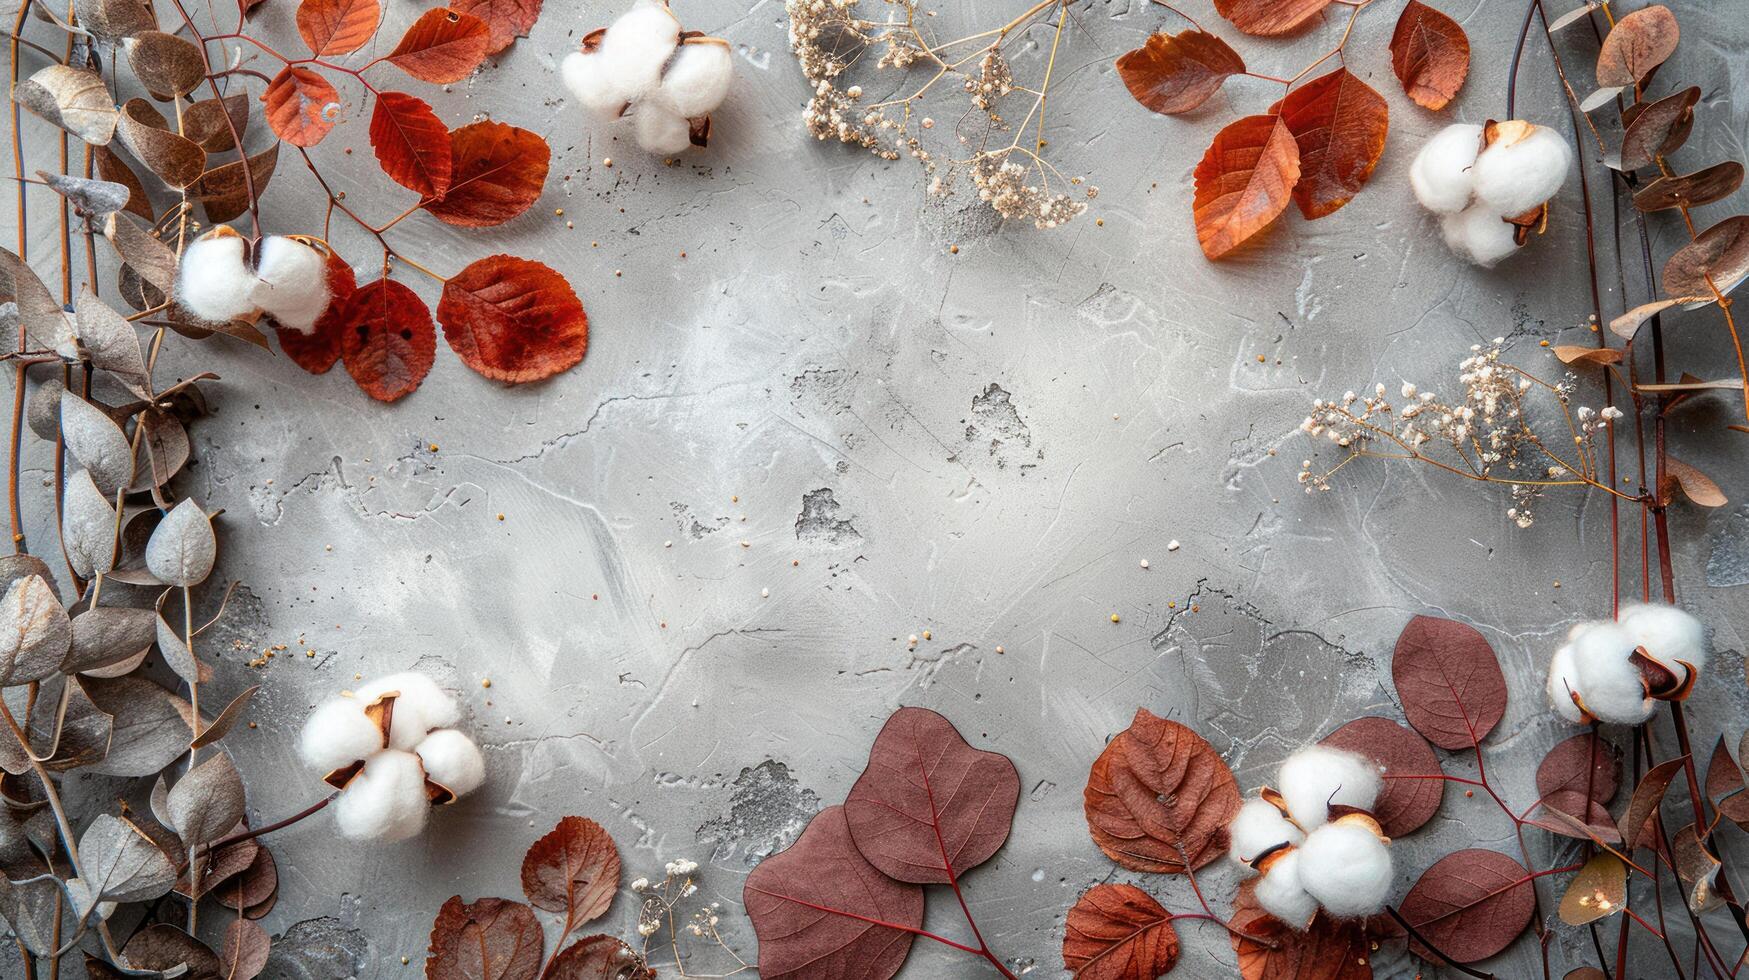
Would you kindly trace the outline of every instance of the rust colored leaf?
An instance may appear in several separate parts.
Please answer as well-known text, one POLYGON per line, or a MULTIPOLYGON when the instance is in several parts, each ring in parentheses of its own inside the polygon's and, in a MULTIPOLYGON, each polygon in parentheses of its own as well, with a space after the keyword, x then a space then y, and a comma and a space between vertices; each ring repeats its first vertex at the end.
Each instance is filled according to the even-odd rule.
POLYGON ((1403 836, 1426 824, 1437 812, 1443 798, 1446 783, 1443 778, 1405 778, 1417 776, 1444 777, 1442 768, 1429 743, 1418 734, 1389 719, 1377 717, 1363 717, 1345 724, 1321 740, 1324 744, 1361 754, 1386 770, 1383 788, 1372 810, 1385 835, 1394 838, 1403 836))
POLYGON ((1640 103, 1635 106, 1641 110, 1626 123, 1620 158, 1616 163, 1616 170, 1631 171, 1652 166, 1658 159, 1669 155, 1684 143, 1692 131, 1694 120, 1694 108, 1701 95, 1699 87, 1690 87, 1651 103, 1640 103))
POLYGON ((535 980, 540 970, 543 952, 542 929, 531 908, 520 903, 487 897, 470 904, 463 903, 460 896, 453 896, 442 906, 434 922, 425 969, 427 980, 535 980))
POLYGON ((1300 174, 1299 148, 1293 134, 1277 115, 1254 115, 1235 121, 1219 132, 1196 168, 1193 210, 1199 243, 1208 259, 1219 259, 1266 227, 1284 210, 1300 174))
POLYGON ((1360 922, 1333 920, 1321 913, 1306 931, 1293 930, 1257 905, 1254 896, 1254 882, 1241 885, 1232 919, 1230 940, 1237 955, 1242 980, 1371 980, 1373 973, 1370 963, 1371 945, 1360 922))
POLYGON ((1393 69, 1407 95, 1418 104, 1430 110, 1442 110, 1455 97, 1466 79, 1470 64, 1470 44, 1464 29, 1449 16, 1417 0, 1410 0, 1399 17, 1390 45, 1393 69))
POLYGON ((533 132, 498 122, 485 121, 462 126, 450 133, 453 168, 452 182, 443 199, 426 203, 426 210, 448 224, 469 227, 500 225, 526 212, 539 198, 547 175, 551 151, 543 138, 533 132))
POLYGON ((920 884, 947 884, 990 858, 1007 839, 1021 788, 1014 764, 1003 754, 972 748, 945 717, 927 709, 906 706, 892 714, 871 747, 868 764, 850 791, 842 810, 856 846, 875 868, 896 880, 920 884))
POLYGON ((1475 628, 1452 620, 1418 615, 1406 626, 1395 647, 1392 665, 1393 679, 1408 722, 1436 746, 1453 751, 1478 745, 1502 719, 1508 697, 1505 682, 1495 651, 1475 628))
POLYGON ((426 102, 411 95, 394 91, 381 91, 378 96, 369 129, 369 138, 380 165, 389 178, 426 198, 440 198, 450 185, 452 170, 452 149, 448 130, 426 102))
POLYGON ((279 138, 296 146, 309 147, 318 144, 333 127, 339 116, 338 92, 322 75, 308 68, 288 65, 270 82, 264 95, 266 120, 279 138))
POLYGON ((1731 755, 1724 739, 1721 735, 1708 766, 1705 787, 1706 794, 1715 804, 1720 814, 1743 828, 1749 829, 1749 792, 1745 792, 1745 778, 1741 769, 1731 755))
POLYGON ((1604 40, 1597 59, 1596 76, 1599 87, 1632 86, 1642 81, 1675 52, 1680 36, 1679 24, 1669 9, 1661 4, 1639 9, 1619 18, 1604 40))
POLYGON ((1735 192, 1742 184, 1744 176, 1743 164, 1733 161, 1726 161, 1690 174, 1661 176, 1647 184, 1634 194, 1633 202, 1639 210, 1649 212, 1682 207, 1695 207, 1725 199, 1735 192))
POLYGON ((394 50, 384 59, 416 78, 435 84, 446 84, 462 81, 484 61, 491 40, 487 24, 474 15, 440 7, 428 10, 411 25, 394 50))
POLYGON ((1139 709, 1130 727, 1113 738, 1093 764, 1084 793, 1084 810, 1094 842, 1114 861, 1134 871, 1182 874, 1188 868, 1199 868, 1218 858, 1227 845, 1226 827, 1241 806, 1240 795, 1233 774, 1212 746, 1190 728, 1139 709))
POLYGON ((1606 851, 1601 851, 1592 857, 1569 881, 1559 906, 1559 915, 1568 925, 1581 926, 1605 918, 1620 911, 1624 907, 1627 893, 1627 868, 1620 858, 1606 851))
POLYGON ((129 190, 129 197, 125 209, 149 223, 155 222, 155 214, 151 201, 142 181, 132 168, 107 147, 93 147, 93 154, 101 179, 125 185, 129 190))
POLYGON ((555 829, 535 842, 525 854, 520 877, 525 895, 535 907, 564 915, 566 924, 560 942, 576 927, 598 918, 607 912, 619 887, 621 863, 614 841, 605 829, 592 820, 576 816, 567 816, 559 821, 555 829))
POLYGON ((1715 289, 1721 294, 1729 291, 1749 275, 1749 216, 1738 215, 1723 220, 1703 231, 1690 243, 1673 254, 1664 267, 1663 276, 1665 293, 1671 297, 1694 296, 1713 297, 1715 289))
POLYGON ((1622 350, 1588 345, 1557 345, 1551 350, 1563 364, 1585 366, 1602 366, 1620 363, 1623 358, 1622 350))
POLYGON ((436 332, 430 313, 423 301, 406 285, 384 278, 360 288, 348 300, 342 316, 342 358, 349 373, 368 395, 382 401, 394 401, 416 390, 432 366, 435 358, 436 332))
POLYGON ((1610 331, 1625 340, 1632 340, 1641 325, 1664 310, 1684 302, 1688 297, 1655 301, 1637 306, 1614 318, 1609 325, 1610 331))
POLYGON ((1347 203, 1368 180, 1382 155, 1388 130, 1388 107, 1383 97, 1343 67, 1296 87, 1282 101, 1278 114, 1297 141, 1301 174, 1291 193, 1305 218, 1314 219, 1331 214, 1347 203))
POLYGON ((1198 30, 1188 30, 1175 35, 1162 32, 1151 35, 1142 47, 1125 53, 1116 60, 1116 69, 1133 97, 1144 106, 1157 113, 1172 114, 1187 112, 1202 105, 1217 92, 1228 77, 1245 71, 1243 60, 1227 43, 1214 35, 1198 30))
MULTIPOLYGON (((1399 912, 1421 935, 1455 961, 1466 964, 1486 959, 1505 949, 1529 925, 1536 899, 1529 874, 1518 862, 1499 852, 1481 849, 1465 849, 1446 856, 1425 871, 1403 900, 1399 912)), ((1411 942, 1411 950, 1426 960, 1436 958, 1418 942, 1411 942)))
POLYGON ((199 47, 188 39, 149 29, 128 37, 122 44, 134 73, 146 90, 161 100, 179 98, 191 92, 205 80, 206 68, 199 47))
POLYGON ((1620 823, 1623 844, 1629 853, 1640 845, 1646 836, 1672 781, 1683 769, 1688 756, 1668 760, 1650 769, 1635 788, 1620 823))
POLYGON ((1137 887, 1126 884, 1100 884, 1085 892, 1067 914, 1063 951, 1064 966, 1078 980, 1153 980, 1173 969, 1179 955, 1179 942, 1171 923, 1172 916, 1158 902, 1137 887))
POLYGON ((165 128, 166 122, 160 113, 143 99, 134 98, 123 105, 116 122, 116 134, 121 144, 152 172, 174 189, 181 190, 192 185, 200 178, 205 166, 206 154, 197 143, 165 128))
POLYGON ((585 937, 556 955, 542 975, 542 980, 657 980, 657 972, 651 969, 639 953, 617 937, 605 935, 585 937))
POLYGON ((1221 15, 1247 34, 1270 36, 1292 33, 1308 25, 1327 8, 1331 0, 1215 0, 1215 8, 1221 15))
POLYGON ((588 340, 588 320, 582 304, 563 277, 539 262, 498 254, 472 263, 445 284, 436 315, 447 341, 464 363, 487 378, 512 383, 535 381, 569 369, 584 357, 588 340))
POLYGON ((823 976, 853 980, 889 980, 901 969, 913 942, 912 930, 922 926, 925 900, 922 886, 897 881, 881 873, 856 847, 841 805, 817 813, 793 846, 764 860, 748 875, 744 887, 744 906, 758 938, 759 974, 769 980, 807 980, 823 976))
POLYGON ((249 117, 249 97, 242 92, 221 98, 211 98, 196 102, 186 108, 183 115, 184 135, 198 144, 209 153, 225 152, 237 148, 232 129, 239 138, 247 132, 249 117))
POLYGON ((318 58, 347 54, 364 46, 375 34, 381 15, 379 0, 302 0, 296 15, 297 26, 304 41, 318 58))
POLYGON ((346 305, 357 289, 355 274, 348 263, 331 251, 327 258, 328 282, 331 298, 329 307, 317 321, 309 334, 283 329, 276 330, 282 352, 302 369, 313 374, 325 374, 340 358, 345 341, 346 305))
POLYGON ((210 222, 226 222, 247 211, 251 184, 258 198, 264 193, 276 171, 280 144, 276 141, 247 161, 235 160, 205 172, 191 190, 191 196, 199 200, 210 222), (244 180, 244 166, 249 168, 249 181, 244 180))
POLYGON ((488 53, 495 54, 507 48, 516 38, 527 36, 539 17, 544 0, 456 0, 450 8, 477 17, 487 25, 490 37, 488 53))
POLYGON ((1671 499, 1670 489, 1679 489, 1685 497, 1699 506, 1711 508, 1725 506, 1729 501, 1717 483, 1696 467, 1672 457, 1666 460, 1666 481, 1675 486, 1666 488, 1665 497, 1671 499))

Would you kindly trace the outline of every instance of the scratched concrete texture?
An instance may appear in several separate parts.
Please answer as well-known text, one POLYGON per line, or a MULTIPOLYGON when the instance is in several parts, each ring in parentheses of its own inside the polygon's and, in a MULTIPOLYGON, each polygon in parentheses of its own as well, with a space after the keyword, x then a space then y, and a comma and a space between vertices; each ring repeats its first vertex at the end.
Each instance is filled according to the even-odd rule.
MULTIPOLYGON (((704 862, 701 900, 721 900, 725 935, 751 960, 755 944, 738 900, 745 873, 848 791, 885 716, 902 704, 941 710, 974 745, 1012 756, 1024 785, 1007 847, 966 879, 967 898, 992 946, 1023 972, 1059 976, 1064 910, 1094 882, 1135 881, 1181 912, 1195 904, 1184 880, 1120 871, 1087 838, 1080 793, 1090 762, 1139 707, 1195 725, 1254 790, 1287 752, 1362 714, 1399 718, 1388 654, 1409 616, 1428 611, 1476 624, 1496 646, 1514 694, 1485 758, 1509 801, 1528 807, 1540 754, 1571 730, 1551 717, 1540 695, 1545 658, 1570 624, 1608 612, 1610 511, 1602 500, 1552 496, 1529 531, 1511 526, 1504 494, 1435 471, 1373 461, 1347 467, 1331 493, 1306 497, 1294 476, 1313 445, 1295 431, 1312 398, 1407 379, 1449 393, 1468 345, 1504 335, 1518 363, 1558 373, 1539 341, 1586 343, 1590 307, 1576 179, 1555 200, 1549 235, 1492 272, 1459 265, 1407 191, 1406 170, 1418 143, 1449 121, 1500 117, 1521 2, 1447 0, 1477 52, 1465 90, 1447 114, 1429 114, 1401 96, 1384 50, 1400 4, 1387 0, 1360 14, 1347 63, 1390 101, 1391 137, 1371 185, 1340 213, 1312 224, 1290 211, 1260 246, 1216 265, 1200 255, 1189 218, 1190 172, 1218 127, 1273 102, 1272 86, 1242 79, 1188 118, 1154 117, 1125 95, 1111 59, 1174 19, 1141 0, 1072 3, 1045 130, 1056 163, 1101 187, 1090 213, 1053 232, 995 222, 970 194, 931 201, 916 167, 806 137, 799 116, 808 88, 786 47, 783 5, 675 1, 685 24, 732 40, 739 77, 709 149, 665 166, 568 102, 556 61, 619 5, 549 1, 536 30, 466 83, 424 93, 452 126, 487 116, 547 133, 555 153, 544 199, 505 228, 462 231, 416 216, 390 233, 400 250, 444 273, 499 250, 547 261, 577 285, 593 327, 587 360, 551 382, 513 388, 480 379, 444 348, 420 391, 392 406, 366 399, 340 368, 322 376, 226 340, 168 346, 172 373, 217 370, 216 414, 195 428, 200 460, 181 489, 224 511, 220 578, 244 583, 207 655, 217 664, 214 701, 258 683, 254 728, 231 737, 257 821, 288 815, 324 792, 293 752, 300 721, 316 700, 388 670, 423 669, 460 693, 491 772, 481 792, 436 814, 423 838, 387 847, 343 844, 322 817, 273 835, 283 893, 265 924, 281 941, 265 976, 277 979, 416 976, 434 912, 449 895, 518 897, 521 853, 563 814, 591 816, 618 838, 628 881, 683 856, 704 862), (317 651, 245 666, 264 646, 317 651)), ((1742 640, 1749 627, 1749 506, 1673 510, 1678 588, 1713 629, 1719 656, 1692 712, 1704 742, 1744 727, 1742 640)), ((1746 153, 1742 7, 1679 1, 1684 45, 1657 84, 1697 81, 1705 93, 1684 170, 1746 153)), ((1440 854, 1465 846, 1517 849, 1494 804, 1452 790, 1435 822, 1396 845, 1397 899, 1440 854)), ((1749 484, 1732 401, 1709 397, 1673 420, 1674 449, 1731 489, 1749 484)), ((351 203, 378 221, 412 203, 375 171, 357 108, 314 155, 351 203)), ((319 234, 322 194, 289 154, 263 201, 268 230, 319 234)), ((1290 42, 1243 39, 1201 4, 1192 7, 1264 73, 1291 73, 1340 35, 1340 17, 1290 42)), ((1721 318, 1701 310, 1671 332, 1671 370, 1729 376, 1721 318)), ((1533 34, 1520 79, 1519 115, 1566 129, 1571 123, 1545 47, 1533 34)), ((1599 233, 1605 315, 1623 307, 1617 253, 1634 303, 1642 297, 1635 237, 1599 233)), ((1181 976, 1231 976, 1235 956, 1218 928, 1186 922, 1181 976)), ((1539 888, 1555 975, 1593 960, 1589 935, 1557 924, 1558 880, 1539 888)), ((994 972, 949 949, 918 942, 904 977, 980 977, 994 972)), ((1503 978, 1541 975, 1529 934, 1488 967, 1503 978)), ((263 37, 294 46, 293 3, 273 0, 257 19, 263 37)), ((377 261, 369 242, 337 219, 331 237, 361 271, 377 261)), ((47 198, 33 196, 33 256, 56 249, 47 198)), ((1041 24, 1014 50, 1023 71, 1039 69, 1053 33, 1041 24)), ((1595 43, 1582 29, 1561 42, 1580 87, 1595 43)), ((1578 848, 1533 834, 1530 854, 1542 867, 1572 860, 1578 848)), ((982 2, 941 17, 942 30, 1012 11, 982 2)), ((1662 950, 1638 941, 1633 976, 1666 976, 1662 950)), ((946 893, 932 895, 931 927, 965 934, 946 893)), ((603 928, 632 935, 637 902, 622 893, 603 928)), ((1220 864, 1203 877, 1220 910, 1239 880, 1220 864)), ((1650 222, 1660 260, 1684 238, 1663 215, 1650 222)), ((1421 967, 1386 949, 1376 975, 1411 976, 1421 967)), ((1638 590, 1637 533, 1626 537, 1624 589, 1638 590)), ((1709 224, 1745 205, 1742 194, 1699 212, 1709 224)), ((397 274, 435 303, 435 284, 406 268, 397 274)), ((725 960, 699 958, 688 972, 723 972, 725 960)), ((391 3, 391 25, 418 11, 391 3)))

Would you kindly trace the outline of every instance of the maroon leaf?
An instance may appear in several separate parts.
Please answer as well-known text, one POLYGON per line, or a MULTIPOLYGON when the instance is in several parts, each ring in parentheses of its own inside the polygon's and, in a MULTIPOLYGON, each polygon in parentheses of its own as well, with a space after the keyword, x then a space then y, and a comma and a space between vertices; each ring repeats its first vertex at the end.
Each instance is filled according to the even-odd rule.
POLYGON ((1100 884, 1084 893, 1067 915, 1063 949, 1064 966, 1079 980, 1152 980, 1170 971, 1178 959, 1179 941, 1171 924, 1172 916, 1158 902, 1137 887, 1126 884, 1100 884))
POLYGON ((459 896, 452 897, 441 907, 433 926, 425 972, 427 980, 535 980, 540 970, 543 953, 542 929, 532 910, 524 904, 493 898, 485 898, 465 905, 459 896))
POLYGON ((525 895, 536 908, 565 914, 565 927, 559 938, 560 943, 576 927, 598 918, 607 912, 619 887, 621 862, 615 843, 607 831, 594 821, 576 816, 561 818, 554 830, 538 840, 526 852, 521 871, 521 879, 525 895))
POLYGON ((1436 813, 1443 799, 1445 783, 1443 770, 1429 744, 1421 736, 1389 719, 1377 717, 1363 717, 1347 723, 1323 739, 1323 744, 1359 753, 1385 769, 1383 789, 1372 810, 1386 836, 1395 838, 1403 836, 1425 825, 1436 813), (1431 776, 1436 778, 1406 778, 1415 776, 1431 776))
POLYGON ((369 129, 370 142, 386 175, 396 182, 426 198, 440 198, 450 185, 452 170, 452 153, 449 132, 427 103, 413 96, 394 91, 379 92, 369 129))
POLYGON ((359 288, 347 302, 343 315, 343 338, 342 357, 349 373, 368 395, 382 401, 395 401, 416 389, 430 370, 435 360, 436 332, 428 307, 408 286, 385 278, 359 288))
POLYGON ((1242 803, 1232 771, 1208 742, 1186 726, 1139 709, 1130 728, 1113 738, 1091 768, 1084 794, 1084 809, 1093 840, 1111 859, 1131 870, 1162 873, 1183 873, 1187 867, 1198 868, 1218 858, 1228 845, 1226 829, 1242 803))
POLYGON ((613 936, 598 935, 584 938, 556 955, 542 975, 542 980, 657 980, 657 972, 649 968, 642 956, 623 941, 613 936))
MULTIPOLYGON (((1400 913, 1428 942, 1459 963, 1473 963, 1500 953, 1527 927, 1533 915, 1536 899, 1529 874, 1518 862, 1499 852, 1481 849, 1466 849, 1446 856, 1425 871, 1401 903, 1400 913)), ((1435 959, 1433 953, 1414 941, 1410 949, 1425 959, 1435 959)))
POLYGON ((1663 799, 1677 773, 1683 770, 1688 757, 1682 756, 1657 765, 1647 772, 1633 792, 1619 825, 1624 847, 1630 852, 1641 844, 1657 815, 1663 799))
POLYGON ((1019 774, 1006 755, 972 748, 946 718, 926 708, 900 708, 888 720, 871 748, 868 766, 851 789, 843 809, 854 842, 863 855, 881 872, 903 882, 947 884, 990 858, 1007 839, 1020 792, 1019 774))
POLYGON ((1546 800, 1559 794, 1572 793, 1605 804, 1613 799, 1619 787, 1621 756, 1619 749, 1593 732, 1589 732, 1566 739, 1552 748, 1539 765, 1536 776, 1538 795, 1546 800))
POLYGON ((1741 769, 1732 757, 1722 735, 1709 762, 1706 778, 1706 793, 1715 803, 1720 813, 1741 827, 1749 826, 1749 792, 1745 792, 1745 779, 1741 769))
POLYGON ((828 976, 845 980, 890 980, 904 964, 916 931, 922 924, 925 900, 923 887, 890 879, 868 861, 853 842, 843 808, 835 805, 817 814, 793 846, 764 860, 749 874, 744 887, 744 905, 758 938, 759 972, 767 980, 809 980, 828 976))
POLYGON ((1506 683, 1495 652, 1479 632, 1468 625, 1437 617, 1417 616, 1407 625, 1396 644, 1392 666, 1393 679, 1406 716, 1411 725, 1436 746, 1456 751, 1478 745, 1503 718, 1507 700, 1506 683))

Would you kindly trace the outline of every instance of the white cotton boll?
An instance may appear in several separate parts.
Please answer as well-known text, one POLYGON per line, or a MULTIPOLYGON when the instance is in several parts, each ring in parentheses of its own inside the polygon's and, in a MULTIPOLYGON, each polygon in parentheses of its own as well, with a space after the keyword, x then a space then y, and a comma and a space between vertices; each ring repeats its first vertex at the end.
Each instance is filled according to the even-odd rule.
POLYGON ((1656 703, 1646 696, 1643 677, 1629 659, 1637 646, 1631 634, 1615 623, 1599 622, 1575 629, 1570 640, 1580 696, 1592 714, 1602 721, 1625 724, 1638 724, 1651 716, 1656 703))
POLYGON ((673 154, 682 152, 691 146, 689 121, 664 107, 648 102, 638 106, 634 114, 635 133, 639 145, 648 152, 659 154, 673 154))
POLYGON ((1338 805, 1370 811, 1383 785, 1378 766, 1359 754, 1321 745, 1312 745, 1297 751, 1282 764, 1278 780, 1279 789, 1295 821, 1309 831, 1327 823, 1329 806, 1338 805))
POLYGON ((1437 213, 1452 214, 1462 211, 1469 205, 1474 191, 1473 168, 1481 145, 1482 127, 1470 124, 1454 124, 1443 129, 1426 142, 1416 156, 1410 167, 1410 184, 1415 195, 1424 207, 1437 213))
POLYGON ((1229 826, 1230 854, 1235 861, 1248 865, 1260 856, 1281 844, 1297 845, 1304 837, 1303 833, 1283 816, 1274 805, 1260 798, 1253 798, 1246 801, 1229 826))
POLYGON ((568 55, 562 63, 561 72, 564 83, 573 95, 586 109, 603 117, 613 118, 623 109, 628 99, 628 92, 614 79, 609 76, 604 66, 604 60, 599 54, 578 51, 568 55))
POLYGON ((1566 140, 1550 128, 1536 126, 1520 138, 1501 139, 1481 152, 1474 166, 1475 190, 1478 201, 1491 207, 1497 216, 1514 217, 1537 207, 1552 198, 1565 181, 1571 165, 1571 151, 1566 140))
POLYGON ((1478 266, 1491 267, 1517 251, 1519 247, 1515 237, 1515 227, 1479 202, 1460 214, 1447 216, 1441 221, 1447 242, 1454 252, 1478 266))
POLYGON ((1648 655, 1682 679, 1683 673, 1680 662, 1689 663, 1698 673, 1706 664, 1709 648, 1704 625, 1694 616, 1676 607, 1662 604, 1636 604, 1624 608, 1619 615, 1618 622, 1648 655))
POLYGON ((708 114, 721 104, 726 95, 733 76, 733 61, 727 45, 710 41, 683 44, 663 77, 657 94, 669 108, 682 117, 695 118, 708 114))
POLYGON ((354 696, 366 706, 388 692, 398 692, 391 719, 390 748, 410 750, 434 729, 453 725, 460 717, 459 708, 454 699, 426 675, 408 672, 377 679, 358 689, 354 696))
POLYGON ((1563 645, 1555 653, 1551 659, 1547 684, 1547 691, 1551 704, 1557 715, 1571 722, 1582 723, 1585 719, 1583 712, 1572 699, 1572 693, 1580 691, 1580 684, 1571 646, 1563 645))
POLYGON ((189 244, 180 260, 174 298, 187 311, 207 322, 222 323, 249 316, 257 309, 249 297, 254 278, 245 261, 245 241, 232 231, 228 234, 209 234, 189 244))
POLYGON ((473 741, 462 732, 452 729, 440 729, 430 733, 417 745, 415 752, 422 762, 427 776, 434 782, 448 789, 458 797, 468 794, 484 783, 485 773, 483 756, 473 741))
POLYGON ((259 249, 255 281, 252 285, 250 298, 255 305, 273 316, 282 327, 308 334, 328 306, 330 297, 327 279, 327 257, 310 245, 284 236, 272 236, 263 240, 259 249))
POLYGON ((1298 871, 1302 887, 1331 915, 1341 918, 1365 917, 1381 911, 1393 883, 1392 861, 1388 846, 1368 828, 1355 823, 1334 823, 1311 832, 1297 851, 1299 858, 1298 871))
POLYGON ((417 757, 406 751, 382 751, 371 757, 364 768, 346 787, 334 805, 336 825, 342 835, 351 839, 395 841, 415 836, 423 829, 429 804, 424 783, 424 774, 417 757))
POLYGON ((641 1, 612 24, 602 38, 597 54, 602 60, 601 70, 626 97, 634 99, 652 91, 660 81, 663 68, 679 42, 680 24, 661 3, 641 1))
POLYGON ((1301 856, 1297 849, 1286 853, 1275 860, 1257 884, 1254 896, 1261 907, 1286 925, 1297 930, 1304 930, 1309 927, 1318 910, 1318 903, 1302 885, 1300 864, 1301 856))
POLYGON ((310 715, 301 733, 299 747, 300 755, 312 769, 325 774, 364 759, 383 748, 380 728, 366 716, 362 704, 353 699, 336 698, 319 705, 310 715))

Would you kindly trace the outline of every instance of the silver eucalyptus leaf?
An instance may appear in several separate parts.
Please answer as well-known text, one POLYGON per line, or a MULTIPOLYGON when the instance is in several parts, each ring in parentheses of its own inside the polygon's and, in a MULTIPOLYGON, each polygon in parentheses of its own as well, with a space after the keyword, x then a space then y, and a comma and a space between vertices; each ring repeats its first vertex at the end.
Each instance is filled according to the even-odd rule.
POLYGON ((106 496, 111 496, 132 481, 134 468, 132 448, 128 438, 121 429, 104 411, 70 391, 63 391, 61 401, 61 427, 68 451, 89 471, 98 491, 106 496))
POLYGON ((68 651, 71 641, 71 626, 64 609, 51 588, 41 577, 33 575, 12 583, 0 601, 0 686, 11 686, 41 679, 57 672, 68 651))
POLYGON ((111 679, 86 678, 84 687, 98 707, 113 716, 114 724, 111 750, 104 760, 88 767, 87 771, 105 775, 140 777, 155 775, 187 752, 192 711, 188 702, 148 679, 130 676, 111 679))
POLYGON ((161 615, 156 618, 156 639, 165 662, 179 677, 188 682, 195 683, 206 679, 205 674, 189 647, 170 624, 161 615))
POLYGON ((100 606, 86 611, 72 618, 72 638, 71 649, 62 667, 64 673, 77 673, 99 669, 126 661, 148 650, 155 639, 158 618, 151 610, 125 607, 100 606))
POLYGON ((72 342, 73 334, 71 319, 38 276, 17 254, 0 248, 0 296, 8 296, 16 303, 18 316, 25 329, 27 343, 31 349, 60 351, 72 342))
POLYGON ((185 499, 167 514, 154 530, 147 544, 145 559, 148 570, 164 584, 185 587, 195 585, 205 580, 212 570, 216 556, 216 542, 210 520, 200 506, 190 499, 185 499))
POLYGON ((197 766, 171 787, 166 802, 166 809, 172 827, 191 848, 216 841, 233 829, 244 816, 244 788, 241 778, 228 755, 220 751, 197 766))
POLYGON ((37 174, 46 184, 73 204, 76 213, 87 220, 89 230, 96 232, 101 230, 101 223, 94 225, 89 224, 90 219, 124 209, 130 200, 131 190, 124 184, 111 181, 73 176, 52 171, 38 170, 37 174))
POLYGON ((0 876, 0 914, 11 927, 14 934, 33 953, 39 956, 51 956, 56 951, 61 889, 54 879, 37 879, 15 884, 0 876))
POLYGON ((38 438, 52 442, 60 435, 60 398, 65 389, 65 385, 57 372, 38 383, 27 405, 27 421, 32 431, 38 438))
POLYGON ((132 324, 102 301, 87 286, 83 289, 76 305, 75 323, 78 334, 94 366, 108 373, 131 392, 144 399, 151 398, 147 386, 147 373, 138 337, 132 324))
POLYGON ((87 579, 109 571, 115 564, 115 511, 109 499, 99 490, 89 471, 79 470, 68 479, 63 501, 62 542, 69 564, 77 575, 87 579))
MULTIPOLYGON (((168 893, 177 881, 177 871, 163 851, 140 830, 127 821, 106 813, 98 816, 86 829, 79 843, 84 876, 69 883, 79 885, 74 894, 84 893, 93 906, 97 901, 133 902, 150 901, 168 893)), ((88 907, 75 910, 81 915, 88 907)))
POLYGON ((40 576, 54 588, 55 582, 52 571, 42 559, 31 555, 20 554, 14 555, 0 556, 0 594, 16 581, 34 575, 40 576))

